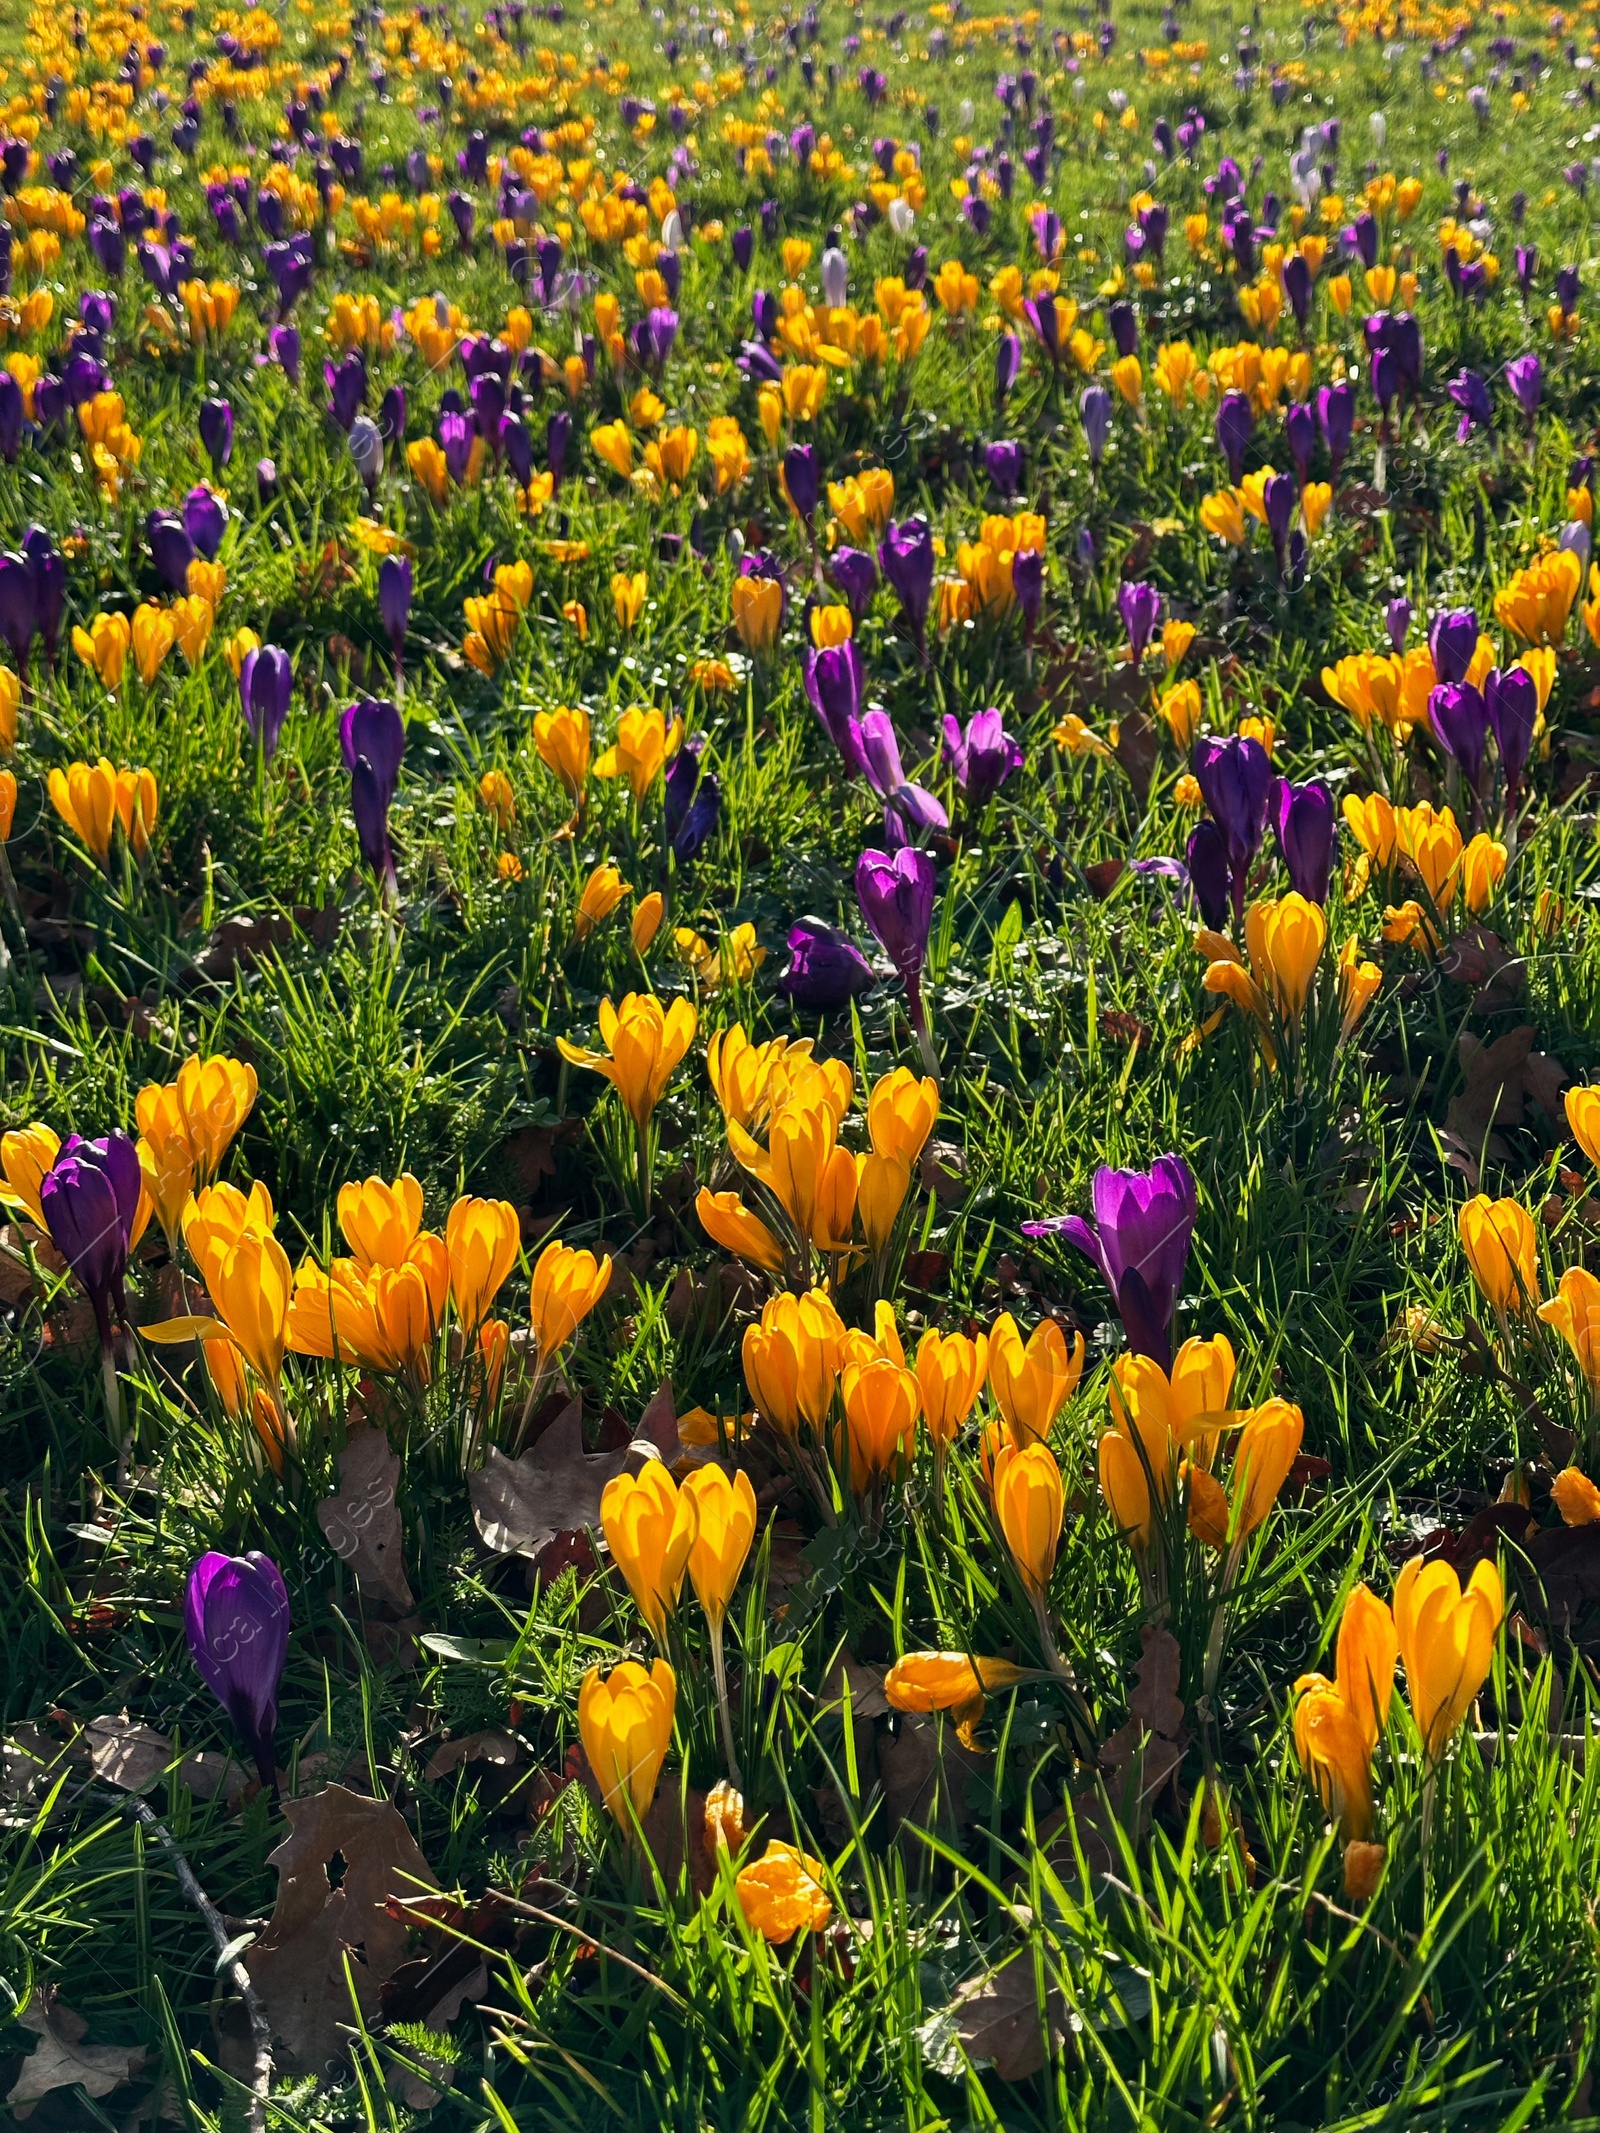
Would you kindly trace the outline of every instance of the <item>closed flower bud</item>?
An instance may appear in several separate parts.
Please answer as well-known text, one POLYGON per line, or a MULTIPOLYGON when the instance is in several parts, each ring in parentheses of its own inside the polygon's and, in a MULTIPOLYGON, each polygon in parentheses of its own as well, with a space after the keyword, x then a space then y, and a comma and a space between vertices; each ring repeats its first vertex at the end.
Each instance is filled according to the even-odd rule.
POLYGON ((793 1437, 803 1422, 815 1431, 821 1428, 833 1399, 844 1329, 827 1294, 814 1290, 802 1297, 786 1294, 768 1299, 758 1324, 747 1327, 742 1341, 745 1379, 756 1408, 771 1426, 793 1437))
POLYGON ((1042 1602, 1047 1592, 1058 1549, 1064 1514, 1064 1490, 1057 1461, 1047 1444, 1033 1441, 1021 1450, 1014 1444, 1003 1444, 994 1459, 992 1486, 994 1513, 1021 1579, 1032 1597, 1042 1602))
POLYGON ((470 1333, 485 1318, 516 1261, 520 1245, 520 1224, 515 1210, 508 1202, 464 1197, 455 1202, 447 1219, 445 1237, 449 1263, 450 1291, 457 1319, 470 1333))
POLYGON ((885 1357, 863 1364, 847 1364, 841 1377, 847 1429, 850 1485, 859 1493, 864 1493, 911 1454, 920 1402, 915 1374, 885 1357))
POLYGON ((1394 1591, 1393 1614, 1413 1714, 1429 1761, 1439 1760, 1487 1678, 1492 1661, 1495 1637, 1505 1612, 1504 1591, 1497 1567, 1488 1561, 1478 1563, 1464 1591, 1455 1568, 1444 1561, 1413 1558, 1401 1570, 1394 1591))
POLYGON ((875 1254, 886 1250, 893 1236, 895 1224, 910 1187, 910 1170, 899 1158, 874 1152, 859 1159, 856 1187, 856 1204, 866 1242, 875 1254))
POLYGON ((695 1501, 677 1487, 661 1462, 650 1459, 638 1476, 616 1475, 607 1485, 601 1498, 601 1522, 608 1549, 623 1572, 638 1608, 659 1644, 665 1641, 667 1617, 676 1606, 697 1526, 695 1501))
POLYGON ((903 1066, 878 1079, 870 1092, 867 1106, 868 1128, 873 1150, 881 1156, 896 1158, 910 1168, 916 1164, 940 1111, 939 1086, 929 1077, 918 1078, 903 1066))
POLYGON ((631 926, 631 939, 634 952, 643 959, 656 937, 665 912, 665 901, 660 891, 653 891, 637 901, 631 926))
POLYGON ((677 1681, 670 1663, 659 1657, 648 1671, 637 1662, 623 1661, 604 1679, 597 1667, 587 1675, 580 1690, 578 1714, 580 1737, 606 1807, 626 1829, 630 1824, 630 1811, 641 1818, 650 1808, 672 1735, 677 1681))
POLYGON ((1343 1882, 1346 1899, 1354 1903, 1367 1904, 1374 1898, 1381 1882, 1387 1858, 1386 1846, 1382 1843, 1362 1840, 1354 1840, 1346 1845, 1343 1863, 1343 1882))
POLYGON ((970 1415, 988 1374, 988 1337, 980 1333, 975 1341, 960 1333, 944 1336, 932 1328, 924 1334, 918 1346, 915 1365, 924 1419, 936 1451, 949 1447, 970 1415))
POLYGON ((688 1572, 701 1607, 711 1623, 718 1623, 725 1616, 754 1539, 757 1520, 756 1500, 750 1478, 742 1467, 731 1479, 720 1465, 709 1463, 695 1469, 683 1485, 682 1495, 692 1503, 697 1528, 688 1556, 688 1572))
POLYGON ((530 1291, 530 1319, 541 1367, 546 1366, 604 1295, 611 1279, 612 1261, 609 1255, 597 1260, 589 1250, 573 1250, 554 1240, 545 1247, 534 1267, 530 1291))
POLYGON ((1002 1313, 989 1334, 988 1380, 1014 1442, 1018 1447, 1047 1436, 1059 1412, 1079 1382, 1085 1350, 1081 1334, 1076 1335, 1070 1353, 1060 1328, 1052 1319, 1040 1322, 1025 1345, 1010 1314, 1002 1313))
POLYGON ((1458 1214, 1458 1235, 1474 1281, 1493 1309, 1500 1314, 1525 1313, 1537 1304, 1539 1296, 1537 1241, 1533 1218, 1519 1202, 1509 1197, 1494 1201, 1482 1193, 1462 1205, 1458 1214))
POLYGON ((1303 1417, 1300 1408, 1277 1398, 1249 1412, 1234 1451, 1230 1484, 1231 1530, 1237 1540, 1254 1531, 1268 1516, 1299 1453, 1303 1432, 1303 1417))

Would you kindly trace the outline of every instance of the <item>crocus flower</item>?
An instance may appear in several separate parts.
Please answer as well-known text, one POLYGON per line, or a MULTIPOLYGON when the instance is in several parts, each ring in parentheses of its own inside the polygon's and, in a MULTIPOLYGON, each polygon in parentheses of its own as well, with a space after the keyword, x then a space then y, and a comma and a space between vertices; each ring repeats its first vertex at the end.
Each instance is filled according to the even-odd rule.
POLYGON ((263 764, 271 764, 291 703, 294 677, 290 655, 282 649, 267 644, 248 651, 241 662, 238 680, 244 718, 252 736, 261 749, 263 764))
POLYGON ((679 865, 687 865, 697 856, 718 822, 720 810, 720 782, 713 772, 701 773, 700 761, 705 745, 704 735, 687 737, 665 773, 664 782, 664 835, 679 865))
POLYGON ((777 980, 780 988, 802 1012, 826 1014, 838 1011, 875 982, 871 967, 845 934, 820 920, 802 918, 791 927, 787 941, 789 964, 777 980))
POLYGON ((1022 348, 1020 338, 1014 331, 1004 331, 998 338, 996 346, 995 369, 995 394, 997 405, 1002 405, 1020 374, 1022 362, 1022 348))
POLYGON ((1141 665, 1160 612, 1160 594, 1154 586, 1142 581, 1124 581, 1118 590, 1118 610, 1128 634, 1131 662, 1136 671, 1141 665))
POLYGON ((1484 696, 1473 684, 1462 682, 1443 682, 1430 692, 1428 700, 1429 725, 1442 748, 1459 764, 1470 785, 1476 789, 1481 774, 1484 748, 1489 727, 1484 696))
POLYGON ((1507 787, 1508 802, 1514 804, 1530 752, 1539 711, 1538 687, 1531 673, 1520 665, 1505 669, 1492 669, 1485 679, 1483 695, 1487 721, 1494 734, 1507 787))
POLYGON ((278 1719, 277 1696, 287 1652, 290 1622, 287 1592, 279 1569, 265 1554, 253 1551, 235 1559, 213 1551, 202 1556, 191 1571, 185 1602, 185 1627, 191 1655, 203 1680, 228 1713, 254 1761, 263 1784, 271 1789, 276 1779, 274 1740, 278 1719))
POLYGON ((1465 442, 1474 427, 1493 429, 1493 403, 1486 383, 1479 374, 1464 368, 1447 387, 1448 394, 1462 411, 1457 431, 1457 442, 1465 442))
POLYGON ((330 395, 328 411, 339 427, 348 433, 363 403, 367 387, 366 365, 359 351, 353 350, 336 366, 328 362, 324 367, 324 378, 330 395))
POLYGON ((890 958, 905 987, 913 1025, 926 1049, 927 1026, 921 988, 936 887, 936 867, 931 855, 909 844, 892 855, 871 848, 863 852, 856 867, 856 887, 859 905, 867 925, 890 958))
POLYGON ((1330 455, 1333 477, 1336 483, 1352 438, 1356 403, 1355 392, 1346 381, 1332 386, 1320 388, 1317 397, 1318 420, 1330 455))
POLYGON ((819 456, 815 447, 808 444, 796 444, 787 449, 782 464, 782 480, 785 494, 797 515, 808 524, 814 515, 820 495, 821 471, 819 456))
POLYGON ((183 519, 173 512, 153 512, 147 520, 147 539, 158 574, 170 590, 181 595, 187 592, 189 567, 197 557, 195 543, 183 519))
POLYGON ((1092 1186, 1093 1221, 1074 1216, 1023 1225, 1025 1235, 1062 1234, 1099 1267, 1115 1304, 1134 1354, 1148 1356, 1166 1371, 1171 1363, 1171 1327, 1197 1212, 1195 1182, 1185 1162, 1174 1154, 1157 1158, 1148 1172, 1098 1168, 1092 1186))
POLYGON ((904 779, 896 734, 889 713, 880 709, 867 712, 860 722, 861 747, 868 781, 885 803, 885 831, 897 844, 912 842, 930 830, 948 827, 948 816, 939 801, 925 789, 904 779))
POLYGON ((1013 591, 1030 642, 1037 625, 1042 607, 1045 579, 1045 558, 1041 549, 1019 549, 1013 552, 1011 572, 1013 591))
POLYGON ((1429 649, 1437 681, 1442 684, 1457 684, 1463 682, 1476 650, 1479 630, 1475 608, 1444 611, 1435 617, 1429 631, 1429 649))
POLYGON ((1004 729, 1002 713, 993 707, 974 714, 963 733, 959 720, 952 714, 946 714, 943 723, 945 745, 958 780, 975 815, 1024 761, 1024 751, 1004 729))
POLYGON ((342 717, 340 731, 342 753, 352 781, 352 805, 362 857, 380 880, 386 899, 398 898, 398 885, 388 831, 388 813, 396 789, 405 742, 405 725, 395 705, 387 700, 363 699, 349 706, 342 717))
POLYGON ((39 1204, 52 1240, 82 1286, 93 1310, 103 1355, 110 1355, 113 1316, 126 1323, 126 1301, 123 1284, 142 1192, 142 1172, 134 1143, 124 1134, 114 1133, 91 1141, 74 1134, 64 1141, 39 1187, 39 1204))
POLYGON ((838 646, 806 650, 803 665, 804 686, 809 701, 840 754, 850 774, 865 776, 868 770, 862 749, 860 714, 863 675, 859 652, 853 637, 838 646))
POLYGON ((1336 841, 1334 802, 1328 787, 1320 778, 1297 787, 1285 779, 1279 779, 1274 789, 1274 830, 1294 890, 1314 904, 1326 904, 1336 841))
POLYGON ((1203 921, 1209 927, 1219 931, 1227 925, 1230 881, 1227 840, 1215 821, 1205 818, 1191 832, 1186 849, 1187 876, 1203 921))
POLYGON ((984 453, 985 465, 991 481, 1003 497, 1010 498, 1016 495, 1019 487, 1024 461, 1023 447, 1013 440, 996 440, 986 444, 984 453))
POLYGON ((207 560, 215 559, 226 528, 228 515, 225 500, 205 484, 197 484, 185 497, 182 515, 184 527, 196 551, 207 560))
POLYGON ((1216 433, 1218 444, 1227 462, 1231 481, 1236 486, 1242 481, 1244 458, 1253 430, 1254 422, 1249 396, 1240 391, 1230 390, 1221 397, 1216 418, 1216 433))
POLYGON ((380 615, 397 667, 401 659, 406 639, 414 579, 412 559, 402 554, 391 554, 381 561, 378 574, 378 598, 380 615))
POLYGON ((8 554, 0 556, 0 633, 11 652, 20 673, 26 673, 29 653, 37 626, 37 595, 34 575, 24 555, 8 554))
POLYGON ((1537 354, 1529 353, 1513 359, 1506 365, 1506 381, 1524 414, 1532 421, 1539 407, 1542 393, 1542 365, 1537 354))
POLYGON ((1104 386, 1092 385, 1085 388, 1080 397, 1079 408, 1092 469, 1099 469, 1109 439, 1113 410, 1111 393, 1104 386))
POLYGON ((1242 924, 1248 872, 1265 832, 1273 779, 1271 760, 1259 742, 1237 735, 1219 739, 1202 739, 1196 747, 1193 769, 1206 805, 1222 833, 1227 847, 1232 900, 1237 920, 1242 924))
POLYGON ((198 423, 201 440, 210 458, 214 472, 220 472, 231 457, 233 445, 234 419, 230 403, 218 397, 210 397, 201 404, 198 423))
POLYGON ((1385 626, 1392 647, 1397 657, 1404 652, 1412 616, 1412 608, 1409 600, 1402 596, 1389 601, 1385 610, 1385 626))
POLYGON ((910 623, 919 648, 924 645, 926 620, 932 593, 935 564, 933 534, 926 522, 919 518, 889 523, 879 547, 879 562, 910 623))
POLYGON ((844 597, 854 618, 859 621, 867 612, 878 583, 877 565, 870 553, 845 545, 835 550, 827 563, 828 574, 844 597))

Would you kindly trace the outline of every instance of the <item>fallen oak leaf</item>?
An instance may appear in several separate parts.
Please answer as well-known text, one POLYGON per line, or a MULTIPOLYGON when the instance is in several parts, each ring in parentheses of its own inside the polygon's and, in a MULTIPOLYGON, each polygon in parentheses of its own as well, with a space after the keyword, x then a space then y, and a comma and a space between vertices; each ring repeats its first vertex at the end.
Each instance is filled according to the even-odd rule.
POLYGON ((87 1753, 97 1779, 122 1791, 141 1795, 151 1790, 167 1772, 173 1759, 173 1745, 167 1737, 130 1717, 126 1709, 118 1715, 103 1715, 88 1721, 74 1746, 79 1753, 87 1753))
POLYGON ((491 1447, 484 1467, 469 1480, 469 1494, 479 1535, 491 1552, 535 1557, 558 1534, 598 1528, 601 1496, 607 1483, 625 1470, 631 1457, 659 1457, 655 1444, 637 1438, 615 1452, 589 1455, 584 1447, 580 1400, 574 1399, 516 1462, 491 1447))
MULTIPOLYGON (((943 2014, 924 2026, 920 2036, 935 2063, 954 2056, 939 2049, 952 2040, 972 2065, 990 2065, 998 2078, 1012 2084, 1037 2075, 1066 2041, 1069 2025, 1066 1997, 1053 1982, 1046 1987, 1042 2006, 1034 1962, 1025 1948, 996 1968, 966 1982, 956 1992, 943 2014)), ((939 2071, 959 2071, 958 2066, 939 2065, 939 2071)))
POLYGON ((36 1988, 25 2008, 15 2017, 17 2025, 41 2039, 24 2063, 5 2100, 17 2119, 25 2120, 39 2102, 55 2090, 81 2086, 90 2099, 103 2098, 142 2069, 146 2055, 140 2047, 105 2045, 89 2046, 82 2043, 88 2027, 86 2019, 59 1999, 53 1988, 36 1988))
POLYGON ((352 1994, 364 2020, 377 2015, 383 1987, 408 1956, 409 1925, 391 1914, 388 1903, 439 1886, 403 1817, 392 1804, 331 1784, 314 1795, 282 1802, 290 1833, 268 1857, 280 1878, 270 1924, 246 1957, 246 1968, 271 2021, 281 2065, 323 2075, 346 2056, 345 2028, 353 2021, 352 1994))
POLYGON ((513 1735, 498 1729, 486 1729, 439 1744, 424 1770, 424 1780, 435 1781, 473 1761, 483 1761, 502 1769, 514 1766, 524 1753, 522 1745, 513 1735))

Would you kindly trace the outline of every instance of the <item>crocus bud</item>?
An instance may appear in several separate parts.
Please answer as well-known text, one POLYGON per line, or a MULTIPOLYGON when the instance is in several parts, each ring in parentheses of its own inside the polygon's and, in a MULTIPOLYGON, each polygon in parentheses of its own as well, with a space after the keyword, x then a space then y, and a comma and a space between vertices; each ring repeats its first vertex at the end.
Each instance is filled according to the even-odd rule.
POLYGON ((409 613, 413 592, 413 564, 408 556, 393 553, 381 561, 378 576, 378 595, 380 616, 396 662, 401 659, 407 635, 409 613))
POLYGON ((190 1651, 201 1677, 226 1710, 254 1760, 263 1784, 270 1788, 277 1777, 274 1751, 278 1690, 287 1653, 290 1617, 286 1588, 278 1567, 264 1554, 256 1551, 234 1559, 213 1551, 201 1557, 191 1572, 185 1602, 185 1627, 190 1651))
POLYGON ((370 495, 375 489, 382 470, 384 454, 382 435, 376 422, 364 414, 355 416, 349 431, 349 454, 359 476, 370 495))
POLYGON ((810 1014, 834 1014, 874 984, 871 966, 844 934, 821 920, 801 919, 790 930, 787 942, 789 963, 777 982, 799 1011, 810 1014))
POLYGON ((114 1133, 92 1141, 73 1134, 64 1142, 39 1187, 40 1208, 52 1242, 71 1267, 93 1309, 103 1354, 110 1351, 113 1314, 124 1323, 127 1315, 123 1283, 142 1191, 142 1172, 134 1142, 121 1133, 114 1133))
POLYGON ((294 669, 288 652, 268 644, 247 652, 239 668, 239 689, 244 718, 252 736, 261 749, 263 762, 271 764, 292 699, 294 669))
POLYGON ((836 246, 823 251, 820 269, 821 280, 824 299, 829 308, 837 310, 845 306, 848 289, 848 263, 843 252, 836 246))
POLYGON ((234 419, 230 403, 223 399, 214 397, 203 402, 199 414, 199 429, 201 440, 211 460, 214 471, 220 473, 231 457, 233 447, 234 419))

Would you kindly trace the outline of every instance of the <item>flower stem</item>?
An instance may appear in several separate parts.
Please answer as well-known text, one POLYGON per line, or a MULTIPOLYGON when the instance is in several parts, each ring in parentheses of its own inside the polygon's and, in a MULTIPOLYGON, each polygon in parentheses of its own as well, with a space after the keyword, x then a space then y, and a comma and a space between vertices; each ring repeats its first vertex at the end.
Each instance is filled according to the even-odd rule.
POLYGON ((717 1698, 719 1725, 727 1771, 731 1783, 741 1790, 743 1782, 732 1731, 723 1643, 724 1617, 720 1612, 711 1624, 712 1659, 717 1698))

